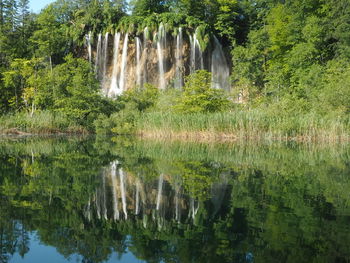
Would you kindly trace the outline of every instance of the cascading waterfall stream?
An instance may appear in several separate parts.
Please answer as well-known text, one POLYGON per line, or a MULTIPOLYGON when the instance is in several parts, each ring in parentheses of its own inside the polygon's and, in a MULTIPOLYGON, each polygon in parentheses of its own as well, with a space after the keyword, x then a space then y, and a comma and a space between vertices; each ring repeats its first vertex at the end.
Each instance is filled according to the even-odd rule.
POLYGON ((195 44, 196 40, 196 36, 194 33, 194 36, 189 36, 190 40, 191 51, 190 56, 190 73, 193 74, 195 72, 196 68, 196 62, 195 64, 196 58, 196 51, 195 44))
POLYGON ((139 87, 141 87, 141 42, 139 38, 137 37, 135 38, 136 48, 136 85, 139 87))
POLYGON ((194 42, 195 46, 195 49, 197 49, 198 57, 200 65, 200 69, 203 70, 204 68, 203 53, 197 36, 198 34, 198 28, 197 28, 195 33, 196 37, 194 42))
POLYGON ((144 30, 143 35, 143 42, 144 40, 143 46, 142 57, 144 62, 143 71, 143 83, 147 83, 147 69, 148 53, 147 44, 149 32, 148 28, 147 26, 144 30))
POLYGON ((183 53, 182 55, 183 45, 183 36, 182 29, 180 26, 178 34, 176 38, 176 52, 175 56, 176 60, 176 64, 175 83, 175 88, 179 89, 183 86, 182 79, 183 62, 182 59, 183 53))
POLYGON ((204 69, 203 53, 201 49, 199 41, 197 37, 197 32, 198 30, 197 29, 192 38, 190 35, 191 52, 190 63, 190 72, 191 74, 195 72, 198 69, 204 69))
POLYGON ((214 37, 215 47, 214 51, 212 53, 212 63, 211 67, 212 77, 212 87, 214 88, 228 90, 230 89, 229 77, 230 73, 229 69, 222 46, 216 37, 214 37))
POLYGON ((100 32, 98 35, 97 48, 96 52, 95 67, 95 72, 98 78, 101 79, 101 72, 100 74, 101 67, 102 45, 102 35, 100 32))
POLYGON ((88 53, 88 59, 91 64, 92 61, 92 49, 91 45, 92 39, 91 32, 89 32, 86 36, 87 47, 88 53))
POLYGON ((119 95, 121 95, 122 91, 120 88, 119 90, 117 78, 118 76, 118 66, 119 49, 120 37, 120 33, 116 33, 114 37, 114 44, 113 63, 113 69, 112 73, 111 84, 110 89, 108 95, 109 97, 113 97, 119 95))
POLYGON ((102 87, 105 93, 106 95, 107 93, 106 85, 107 83, 107 72, 108 54, 108 40, 109 34, 108 31, 105 35, 103 43, 103 52, 102 69, 102 87))
POLYGON ((125 76, 127 68, 127 61, 128 43, 128 33, 126 33, 123 46, 122 58, 121 67, 120 75, 119 86, 120 91, 122 92, 124 91, 125 81, 125 76))
POLYGON ((166 40, 166 32, 164 27, 162 23, 161 23, 159 27, 159 30, 157 36, 157 53, 158 57, 159 77, 159 88, 162 90, 164 90, 166 86, 165 76, 164 69, 164 51, 166 40))
POLYGON ((117 178, 116 180, 117 172, 117 162, 113 162, 112 164, 111 171, 112 188, 113 202, 113 216, 114 220, 120 220, 119 207, 117 195, 116 188, 117 190, 117 178))

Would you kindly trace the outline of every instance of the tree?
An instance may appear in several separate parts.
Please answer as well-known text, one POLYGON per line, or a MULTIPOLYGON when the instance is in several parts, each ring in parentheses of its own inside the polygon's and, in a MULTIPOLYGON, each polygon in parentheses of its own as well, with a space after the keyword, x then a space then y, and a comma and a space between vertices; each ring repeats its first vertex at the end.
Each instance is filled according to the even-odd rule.
POLYGON ((23 59, 14 59, 11 64, 9 70, 3 73, 4 77, 4 81, 5 87, 9 90, 11 95, 8 99, 8 104, 16 110, 20 110, 23 105, 27 109, 31 109, 31 114, 33 114, 35 110, 36 106, 35 100, 35 96, 37 92, 38 78, 38 69, 40 60, 36 59, 29 60, 23 59))
POLYGON ((131 8, 133 15, 140 16, 146 16, 150 15, 154 13, 158 13, 158 14, 163 12, 166 11, 166 4, 164 4, 168 1, 158 0, 132 0, 130 3, 131 8))
POLYGON ((53 4, 51 4, 40 13, 37 19, 38 29, 32 34, 31 41, 34 45, 35 50, 38 57, 45 57, 49 59, 50 68, 52 70, 54 62, 52 58, 55 54, 56 61, 59 62, 67 49, 67 44, 70 42, 65 38, 66 36, 64 26, 64 24, 62 25, 56 16, 57 14, 53 4))
POLYGON ((53 82, 54 84, 52 89, 53 103, 53 110, 64 113, 68 118, 75 121, 81 125, 85 125, 91 128, 93 122, 100 113, 106 113, 111 110, 109 101, 101 96, 99 84, 95 77, 90 64, 85 60, 80 58, 76 59, 71 55, 65 56, 65 62, 55 67, 53 71, 53 82))

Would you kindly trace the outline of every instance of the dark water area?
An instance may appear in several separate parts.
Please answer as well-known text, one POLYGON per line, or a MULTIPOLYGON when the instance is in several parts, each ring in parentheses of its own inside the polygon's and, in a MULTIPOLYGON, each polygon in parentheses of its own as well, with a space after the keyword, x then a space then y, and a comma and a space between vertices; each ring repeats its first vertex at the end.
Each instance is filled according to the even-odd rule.
POLYGON ((54 138, 0 138, 0 262, 82 262, 86 263, 109 262, 223 262, 350 262, 350 145, 310 145, 293 143, 217 144, 141 141, 133 138, 93 138, 58 137, 54 138))

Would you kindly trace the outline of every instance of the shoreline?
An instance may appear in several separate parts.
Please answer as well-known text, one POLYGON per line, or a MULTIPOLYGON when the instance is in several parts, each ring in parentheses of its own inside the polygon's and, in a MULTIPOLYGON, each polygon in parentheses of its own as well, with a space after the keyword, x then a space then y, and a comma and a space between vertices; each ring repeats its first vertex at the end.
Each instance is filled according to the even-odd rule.
POLYGON ((15 128, 8 128, 10 129, 6 129, 0 130, 0 136, 19 136, 23 137, 28 136, 42 136, 61 135, 91 135, 92 133, 85 131, 63 131, 46 129, 44 132, 40 131, 30 132, 32 131, 23 131, 19 129, 15 128))
MULTIPOLYGON (((147 140, 175 141, 209 143, 215 143, 251 141, 251 142, 258 141, 283 142, 314 143, 335 143, 350 142, 350 135, 318 135, 310 136, 304 135, 290 136, 276 135, 262 132, 260 133, 238 132, 235 134, 226 132, 204 131, 175 131, 169 130, 167 131, 155 129, 153 130, 143 130, 126 136, 141 138, 147 140)), ((0 130, 0 137, 30 137, 53 136, 83 136, 96 135, 96 133, 89 132, 85 130, 66 131, 52 130, 47 129, 47 130, 31 132, 25 131, 15 128, 0 130)), ((112 134, 111 137, 122 137, 126 135, 120 135, 112 134)))
POLYGON ((228 142, 251 141, 260 141, 283 142, 313 143, 318 143, 322 142, 327 143, 335 143, 350 142, 350 136, 343 135, 335 136, 326 136, 322 135, 318 136, 307 136, 303 135, 293 136, 274 136, 266 133, 256 134, 250 134, 248 133, 242 134, 237 133, 237 134, 221 132, 217 132, 219 133, 205 131, 203 132, 183 131, 177 132, 169 131, 167 132, 156 130, 152 131, 141 131, 136 133, 136 136, 145 139, 151 139, 168 141, 201 142, 228 142))

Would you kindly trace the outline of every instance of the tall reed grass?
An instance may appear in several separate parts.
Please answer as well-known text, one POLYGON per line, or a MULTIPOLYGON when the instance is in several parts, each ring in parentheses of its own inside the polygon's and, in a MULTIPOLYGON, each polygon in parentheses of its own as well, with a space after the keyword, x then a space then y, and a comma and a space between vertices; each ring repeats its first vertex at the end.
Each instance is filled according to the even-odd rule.
POLYGON ((257 110, 252 110, 248 111, 227 112, 219 113, 208 113, 182 114, 170 112, 163 113, 159 112, 153 112, 142 114, 136 124, 138 133, 145 136, 158 137, 191 137, 198 138, 202 137, 211 138, 258 139, 284 140, 322 140, 327 141, 348 140, 350 128, 349 119, 339 117, 323 116, 313 113, 301 114, 294 116, 280 116, 257 110))
POLYGON ((19 133, 44 134, 71 133, 87 133, 86 129, 69 120, 68 120, 66 116, 60 113, 56 113, 49 111, 41 111, 31 115, 25 112, 22 112, 0 116, 0 133, 6 134, 19 133))

